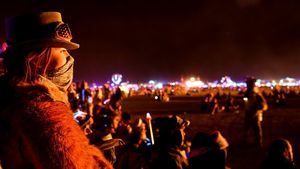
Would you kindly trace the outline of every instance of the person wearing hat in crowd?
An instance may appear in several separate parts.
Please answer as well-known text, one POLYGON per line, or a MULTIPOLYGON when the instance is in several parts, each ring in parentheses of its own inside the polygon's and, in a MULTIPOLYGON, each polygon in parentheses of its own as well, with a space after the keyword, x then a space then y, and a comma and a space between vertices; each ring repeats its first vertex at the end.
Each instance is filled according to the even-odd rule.
POLYGON ((111 164, 115 165, 115 164, 117 160, 118 152, 119 148, 125 144, 123 140, 121 139, 113 138, 113 136, 116 132, 116 130, 118 126, 119 121, 121 120, 121 116, 120 112, 111 110, 110 108, 106 107, 101 109, 101 110, 98 114, 93 117, 94 118, 94 122, 92 125, 92 129, 93 133, 89 136, 91 144, 92 143, 93 144, 103 152, 105 157, 108 159, 111 164))
POLYGON ((247 142, 248 134, 251 129, 254 133, 255 139, 255 143, 257 147, 261 148, 263 143, 262 138, 262 129, 261 125, 263 118, 263 112, 267 110, 268 106, 266 101, 264 97, 259 90, 259 88, 255 86, 256 79, 252 77, 248 77, 246 81, 247 87, 247 89, 245 93, 245 97, 247 98, 245 105, 245 121, 244 123, 245 127, 244 138, 247 142))
POLYGON ((294 160, 292 146, 288 140, 280 138, 281 139, 275 139, 271 144, 269 148, 268 153, 266 158, 261 164, 259 168, 260 169, 297 169, 297 167, 294 162, 294 160))
POLYGON ((119 157, 117 161, 116 169, 147 169, 151 166, 149 166, 150 156, 150 148, 151 147, 147 146, 146 140, 147 142, 147 131, 145 122, 142 121, 142 119, 138 119, 133 125, 132 127, 132 131, 129 135, 129 141, 127 145, 126 145, 121 149, 119 157))
POLYGON ((188 168, 188 161, 186 156, 181 149, 184 142, 185 136, 185 127, 189 126, 190 122, 181 118, 175 115, 171 117, 165 117, 156 119, 155 122, 158 132, 158 137, 152 154, 153 165, 152 163, 151 168, 156 169, 184 169, 188 168))
POLYGON ((189 168, 192 169, 223 169, 227 168, 226 165, 227 153, 227 149, 229 145, 227 141, 221 134, 219 131, 213 131, 215 132, 211 133, 198 132, 193 139, 189 161, 189 168))
POLYGON ((97 148, 89 144, 88 140, 81 129, 73 119, 66 92, 72 82, 74 58, 67 51, 79 48, 78 44, 71 42, 72 36, 68 25, 63 22, 59 12, 41 12, 8 18, 6 22, 6 37, 7 49, 0 54, 4 58, 5 74, 0 79, 0 133, 1 137, 0 144, 0 160, 4 169, 9 168, 19 169, 23 168, 74 169, 96 169, 100 168, 111 169, 111 165, 97 148))

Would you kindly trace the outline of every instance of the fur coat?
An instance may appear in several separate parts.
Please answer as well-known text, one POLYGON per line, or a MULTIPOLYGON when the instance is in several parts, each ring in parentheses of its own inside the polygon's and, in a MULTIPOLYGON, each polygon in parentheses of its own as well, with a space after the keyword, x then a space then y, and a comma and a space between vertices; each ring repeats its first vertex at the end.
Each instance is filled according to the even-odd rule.
POLYGON ((80 128, 73 119, 72 113, 67 100, 66 94, 62 92, 52 83, 46 79, 39 79, 35 84, 21 83, 13 85, 8 85, 8 83, 3 77, 0 81, 0 157, 3 169, 55 169, 111 169, 112 167, 102 154, 96 147, 89 145, 88 140, 80 128))

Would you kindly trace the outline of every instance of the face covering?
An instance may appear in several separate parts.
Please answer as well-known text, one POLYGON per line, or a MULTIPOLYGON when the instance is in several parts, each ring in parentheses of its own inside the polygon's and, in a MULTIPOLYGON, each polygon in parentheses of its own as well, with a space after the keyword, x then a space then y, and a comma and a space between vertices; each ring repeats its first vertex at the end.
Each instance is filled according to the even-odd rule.
POLYGON ((47 74, 47 78, 53 83, 61 90, 63 91, 67 91, 68 87, 71 85, 73 78, 73 70, 74 60, 70 55, 67 59, 67 60, 66 64, 59 68, 52 70, 48 71, 47 74))

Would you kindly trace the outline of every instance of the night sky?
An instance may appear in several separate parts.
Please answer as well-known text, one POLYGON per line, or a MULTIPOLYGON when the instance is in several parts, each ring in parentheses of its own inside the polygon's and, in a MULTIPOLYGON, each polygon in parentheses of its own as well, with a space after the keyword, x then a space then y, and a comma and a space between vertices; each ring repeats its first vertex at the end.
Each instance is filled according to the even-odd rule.
POLYGON ((195 75, 205 80, 216 80, 225 75, 230 75, 234 80, 242 79, 246 76, 251 75, 260 78, 273 79, 289 76, 300 78, 300 0, 233 0, 163 1, 154 0, 136 1, 129 0, 125 2, 109 0, 97 1, 84 1, 80 3, 73 1, 36 1, 30 0, 25 3, 25 1, 15 2, 10 1, 10 4, 1 4, 0 11, 0 42, 4 41, 4 17, 19 14, 26 12, 49 10, 60 11, 63 15, 63 20, 70 25, 75 41, 81 45, 80 49, 70 52, 75 58, 75 80, 86 80, 90 82, 104 82, 109 79, 113 73, 122 73, 125 80, 136 82, 147 81, 151 79, 164 80, 178 80, 182 77, 195 75))

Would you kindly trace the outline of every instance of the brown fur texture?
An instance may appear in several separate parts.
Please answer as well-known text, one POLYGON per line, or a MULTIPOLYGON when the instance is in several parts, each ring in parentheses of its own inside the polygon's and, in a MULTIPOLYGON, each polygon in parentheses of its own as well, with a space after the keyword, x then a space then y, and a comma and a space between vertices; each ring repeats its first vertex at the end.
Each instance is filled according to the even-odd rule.
POLYGON ((33 84, 18 84, 13 87, 7 86, 2 82, 0 92, 1 100, 0 107, 0 156, 2 163, 4 169, 8 168, 12 168, 16 169, 23 168, 50 169, 111 169, 112 167, 102 154, 96 147, 89 145, 88 140, 80 128, 73 119, 71 110, 66 102, 66 96, 45 80, 41 80, 33 84))

